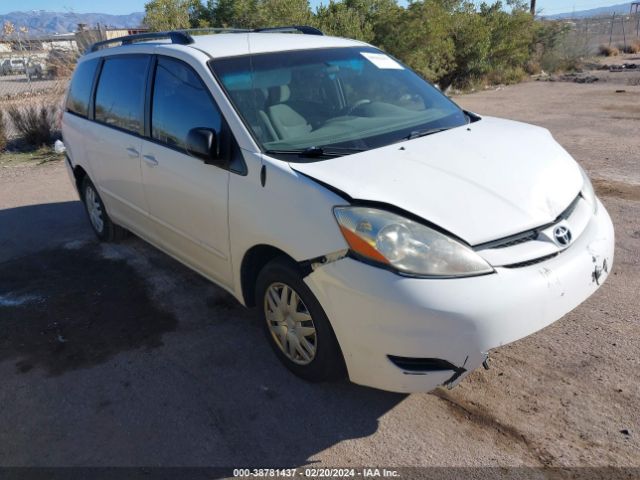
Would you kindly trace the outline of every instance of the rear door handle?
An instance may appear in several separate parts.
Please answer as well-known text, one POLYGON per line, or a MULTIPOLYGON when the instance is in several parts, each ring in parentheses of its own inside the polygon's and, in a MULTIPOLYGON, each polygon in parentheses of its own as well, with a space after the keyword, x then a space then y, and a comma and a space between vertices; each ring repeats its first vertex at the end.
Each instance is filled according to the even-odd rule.
POLYGON ((158 165, 158 162, 153 155, 143 155, 143 158, 145 162, 148 165, 152 167, 154 167, 158 165))
POLYGON ((126 150, 131 158, 139 158, 139 153, 136 149, 132 147, 127 147, 126 150))

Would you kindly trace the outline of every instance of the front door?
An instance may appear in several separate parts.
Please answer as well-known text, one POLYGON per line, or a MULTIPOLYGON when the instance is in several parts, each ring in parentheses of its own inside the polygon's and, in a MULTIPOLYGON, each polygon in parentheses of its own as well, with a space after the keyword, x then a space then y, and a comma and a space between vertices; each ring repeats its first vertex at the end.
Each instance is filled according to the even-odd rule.
POLYGON ((142 176, 150 217, 155 224, 159 243, 172 254, 193 268, 223 285, 231 286, 231 271, 229 255, 228 216, 227 212, 229 171, 215 166, 187 154, 185 149, 187 134, 192 128, 207 128, 215 130, 220 140, 222 129, 222 116, 203 82, 192 68, 180 60, 159 56, 155 69, 151 102, 150 139, 142 142, 142 176))

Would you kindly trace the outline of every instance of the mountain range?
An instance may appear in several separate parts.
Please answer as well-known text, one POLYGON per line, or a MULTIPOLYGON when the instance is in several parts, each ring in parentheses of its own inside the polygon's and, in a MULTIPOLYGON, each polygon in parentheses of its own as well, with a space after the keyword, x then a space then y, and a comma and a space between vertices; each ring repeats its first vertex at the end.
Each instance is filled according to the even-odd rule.
POLYGON ((36 10, 34 11, 17 11, 4 14, 0 14, 0 25, 7 21, 11 22, 15 26, 16 30, 20 27, 27 27, 30 36, 37 36, 55 34, 70 33, 76 31, 79 23, 87 24, 90 27, 94 27, 97 23, 106 27, 121 28, 131 28, 140 26, 144 17, 144 12, 138 12, 125 15, 114 15, 99 13, 49 12, 51 11, 36 10))
POLYGON ((572 12, 561 13, 552 15, 545 15, 544 10, 542 10, 541 15, 549 19, 557 19, 574 18, 574 19, 608 15, 612 15, 613 13, 620 14, 628 14, 630 10, 630 2, 608 6, 572 12))

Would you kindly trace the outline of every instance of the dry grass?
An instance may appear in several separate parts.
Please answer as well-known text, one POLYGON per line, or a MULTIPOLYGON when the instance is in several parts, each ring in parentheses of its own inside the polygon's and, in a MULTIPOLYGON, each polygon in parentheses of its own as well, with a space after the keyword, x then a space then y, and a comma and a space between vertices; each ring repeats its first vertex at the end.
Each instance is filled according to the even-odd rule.
POLYGON ((64 159, 64 155, 56 154, 54 150, 50 147, 42 147, 32 151, 6 151, 0 154, 0 167, 13 166, 20 164, 29 165, 39 165, 54 161, 58 161, 64 159))
POLYGON ((494 71, 485 76, 486 84, 491 85, 508 85, 522 82, 527 76, 527 72, 523 68, 517 67, 513 67, 494 71))
POLYGON ((640 53, 640 41, 634 41, 634 42, 621 48, 621 49, 624 53, 631 54, 635 54, 640 53))
POLYGON ((24 143, 32 147, 38 147, 52 143, 53 140, 58 131, 57 118, 58 106, 54 104, 43 104, 37 105, 26 105, 24 106, 12 105, 7 109, 7 113, 17 134, 24 143))
POLYGON ((5 149, 7 142, 7 130, 6 128, 4 115, 2 110, 0 110, 0 152, 1 152, 5 149))
POLYGON ((524 69, 528 75, 536 75, 541 73, 542 69, 541 63, 537 60, 531 59, 525 65, 524 69))
POLYGON ((600 55, 601 55, 609 57, 613 56, 617 56, 620 54, 620 50, 617 47, 604 45, 600 45, 599 50, 600 55))

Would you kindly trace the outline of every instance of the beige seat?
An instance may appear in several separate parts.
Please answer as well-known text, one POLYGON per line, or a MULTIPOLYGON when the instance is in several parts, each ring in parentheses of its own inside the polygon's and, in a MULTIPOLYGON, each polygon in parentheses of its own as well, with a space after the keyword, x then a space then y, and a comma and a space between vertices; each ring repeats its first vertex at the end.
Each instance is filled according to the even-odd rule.
POLYGON ((269 92, 269 96, 272 103, 267 109, 267 113, 272 125, 280 139, 288 139, 303 136, 311 131, 312 127, 305 118, 284 102, 290 98, 290 88, 286 85, 272 88, 269 92))

